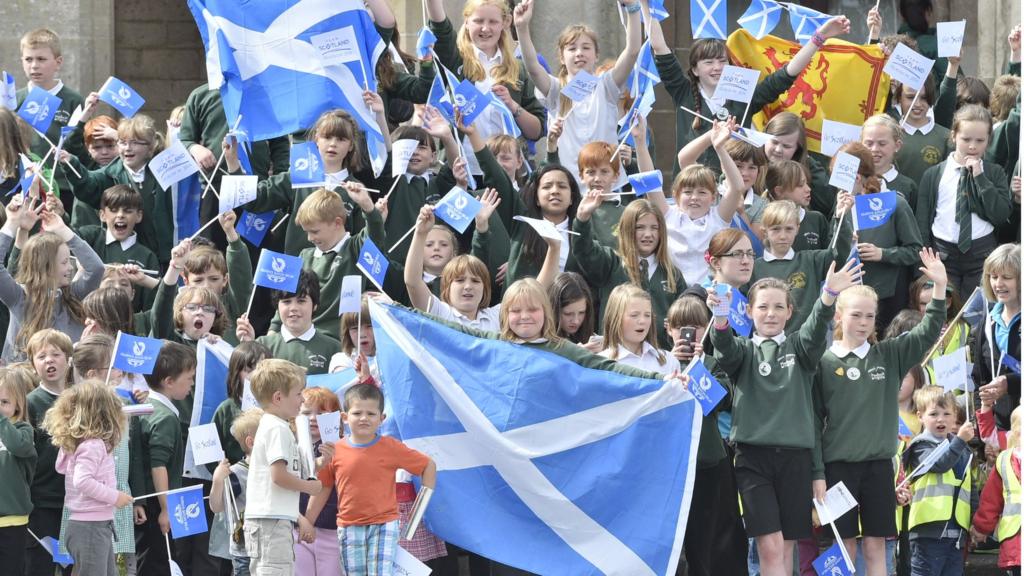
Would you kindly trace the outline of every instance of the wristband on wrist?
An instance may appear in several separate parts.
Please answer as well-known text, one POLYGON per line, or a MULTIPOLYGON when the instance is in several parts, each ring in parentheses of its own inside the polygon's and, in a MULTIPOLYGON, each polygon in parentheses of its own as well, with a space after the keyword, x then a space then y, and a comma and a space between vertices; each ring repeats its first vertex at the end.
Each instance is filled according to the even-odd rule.
POLYGON ((818 48, 822 48, 827 40, 817 31, 812 35, 811 40, 818 48))
POLYGON ((839 292, 831 289, 826 285, 827 286, 823 286, 823 292, 833 297, 833 298, 837 298, 839 294, 839 292))
POLYGON ((629 5, 623 5, 624 8, 627 14, 633 14, 639 12, 641 8, 639 1, 629 5))

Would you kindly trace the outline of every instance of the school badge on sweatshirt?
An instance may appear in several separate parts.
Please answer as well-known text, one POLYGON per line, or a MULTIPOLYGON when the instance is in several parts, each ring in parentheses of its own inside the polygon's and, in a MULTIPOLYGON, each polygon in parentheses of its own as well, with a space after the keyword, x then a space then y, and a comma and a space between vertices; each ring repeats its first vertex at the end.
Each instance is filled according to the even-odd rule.
POLYGON ((851 380, 857 380, 860 378, 861 374, 859 369, 855 367, 851 367, 847 372, 847 377, 851 380))
POLYGON ((764 361, 759 364, 758 368, 759 374, 763 376, 767 376, 771 374, 772 368, 769 362, 764 361))

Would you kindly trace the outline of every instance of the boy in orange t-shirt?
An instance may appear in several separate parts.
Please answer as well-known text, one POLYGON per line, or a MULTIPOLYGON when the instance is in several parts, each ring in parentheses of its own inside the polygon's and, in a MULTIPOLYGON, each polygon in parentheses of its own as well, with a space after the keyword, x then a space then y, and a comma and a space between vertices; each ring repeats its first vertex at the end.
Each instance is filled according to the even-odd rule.
MULTIPOLYGON (((336 444, 332 461, 320 471, 319 478, 323 485, 335 485, 338 496, 338 534, 345 573, 372 576, 390 576, 393 572, 393 560, 397 552, 399 531, 399 512, 395 489, 395 473, 399 468, 422 477, 422 486, 433 489, 436 481, 436 466, 429 457, 406 446, 395 438, 379 435, 379 428, 383 420, 384 397, 379 388, 370 384, 358 384, 348 389, 344 396, 342 418, 351 430, 350 435, 336 444)), ((308 503, 312 507, 318 496, 308 503)))

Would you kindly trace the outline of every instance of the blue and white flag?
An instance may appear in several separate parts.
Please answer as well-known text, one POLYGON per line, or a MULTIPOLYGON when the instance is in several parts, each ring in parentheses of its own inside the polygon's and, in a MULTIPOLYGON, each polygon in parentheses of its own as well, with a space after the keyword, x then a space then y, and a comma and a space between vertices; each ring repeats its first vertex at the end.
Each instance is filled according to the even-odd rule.
POLYGON ((163 344, 163 340, 151 338, 139 337, 119 332, 117 336, 117 343, 114 354, 113 367, 125 372, 141 374, 151 374, 163 344))
POLYGON ((763 244, 758 236, 750 227, 743 218, 736 214, 733 218, 729 227, 738 229, 744 232, 750 241, 755 254, 755 258, 759 258, 762 257, 764 250, 763 244))
POLYGON ((175 215, 174 224, 174 239, 175 243, 192 236, 200 227, 200 208, 202 191, 204 186, 198 173, 194 173, 172 184, 172 202, 175 215))
POLYGON ((111 75, 99 90, 99 99, 104 102, 110 105, 126 118, 130 118, 136 114, 140 108, 144 105, 145 101, 140 95, 124 82, 112 76, 111 75))
POLYGON ((641 197, 651 192, 663 191, 663 176, 661 170, 652 170, 650 171, 629 175, 628 180, 636 196, 641 197))
POLYGON ((434 212, 436 216, 457 230, 460 234, 464 233, 482 207, 481 203, 462 188, 455 186, 434 206, 434 212))
POLYGON ((166 496, 172 537, 176 539, 206 532, 208 530, 203 497, 203 487, 200 483, 169 492, 166 496))
POLYGON ((4 107, 12 110, 17 110, 18 106, 17 107, 16 85, 14 76, 4 70, 0 76, 0 107, 4 107))
POLYGON ((630 94, 633 98, 637 98, 639 94, 647 90, 648 86, 652 85, 656 85, 662 81, 654 59, 653 51, 649 39, 643 43, 634 68, 632 72, 627 79, 627 88, 630 94))
MULTIPOLYGON (((491 99, 491 104, 497 108, 501 114, 502 124, 502 130, 504 134, 517 138, 521 137, 521 131, 510 109, 495 95, 492 93, 489 95, 491 99)), ((475 188, 474 184, 471 188, 475 188)))
POLYGON ((812 562, 812 564, 818 576, 849 576, 852 574, 851 567, 845 561, 843 551, 839 548, 844 545, 840 542, 836 542, 830 547, 824 553, 812 562))
POLYGON ((306 388, 314 388, 318 387, 327 389, 337 394, 341 393, 350 386, 358 382, 358 375, 354 368, 346 368, 333 373, 313 375, 307 375, 306 380, 306 388))
POLYGON ((462 115, 462 123, 467 126, 471 125, 492 101, 491 97, 480 92, 470 80, 464 80, 458 84, 454 88, 455 109, 462 115))
POLYGON ((739 335, 745 337, 749 337, 752 331, 753 323, 747 311, 748 300, 739 290, 734 287, 731 290, 732 295, 730 303, 729 322, 730 326, 739 335))
POLYGON ((650 0, 649 5, 649 10, 652 17, 659 22, 667 19, 670 15, 665 6, 665 0, 650 0))
POLYGON ((257 286, 294 293, 297 287, 299 276, 302 269, 302 261, 300 257, 280 253, 269 250, 262 249, 253 280, 257 286))
POLYGON ((26 198, 38 174, 38 168, 35 164, 28 160, 26 156, 20 154, 20 176, 18 184, 7 194, 12 195, 20 189, 21 190, 22 198, 26 198))
POLYGON ((1011 371, 1016 374, 1021 374, 1020 362, 1018 359, 1009 354, 1002 353, 1001 358, 1001 364, 1011 371))
POLYGON ((886 191, 873 194, 858 195, 853 198, 855 203, 853 217, 854 230, 865 230, 881 226, 889 220, 896 209, 897 203, 897 191, 886 191))
POLYGON ((691 365, 688 369, 689 383, 689 389, 701 406, 702 414, 706 416, 711 413, 726 395, 727 391, 707 369, 701 358, 696 357, 691 360, 691 365))
POLYGON ((240 236, 255 246, 259 247, 271 227, 276 211, 272 211, 263 213, 252 213, 247 211, 243 211, 241 217, 237 220, 236 229, 240 236))
POLYGON ((786 3, 789 12, 790 22, 793 32, 795 40, 802 45, 806 44, 817 30, 829 20, 833 16, 793 3, 786 3))
POLYGON ((303 142, 292 146, 290 150, 290 160, 289 177, 293 188, 321 187, 325 185, 325 176, 322 158, 315 142, 303 142))
POLYGON ((561 94, 565 96, 574 102, 579 102, 588 98, 595 92, 600 81, 598 77, 584 70, 581 70, 574 75, 572 80, 561 89, 561 94))
POLYGON ((416 55, 421 60, 427 57, 430 53, 437 40, 436 35, 425 25, 421 30, 418 36, 416 48, 416 55))
POLYGON ((368 277, 381 292, 384 292, 383 283, 390 262, 386 256, 373 242, 368 236, 364 241, 356 266, 361 271, 368 277))
MULTIPOLYGON (((205 338, 197 342, 196 353, 197 362, 196 366, 195 385, 193 393, 193 408, 189 428, 212 423, 217 408, 228 396, 227 390, 228 368, 233 347, 224 340, 219 340, 214 344, 210 344, 205 338)), ((196 465, 191 442, 186 442, 183 470, 186 477, 198 478, 209 480, 213 477, 205 465, 196 465)), ((205 518, 203 518, 204 528, 200 532, 205 530, 205 518)))
POLYGON ((37 131, 45 134, 49 128, 61 103, 62 99, 38 87, 33 87, 27 94, 17 113, 24 120, 37 131))
MULTIPOLYGON (((442 78, 442 74, 436 74, 428 95, 428 104, 440 112, 449 123, 455 123, 454 104, 452 95, 446 87, 442 78)), ((460 82, 457 79, 449 70, 439 63, 437 63, 447 81, 448 87, 453 88, 460 82)))
POLYGON ((737 21, 739 25, 759 40, 772 33, 780 21, 783 8, 778 2, 771 0, 752 0, 750 5, 746 11, 737 21))
POLYGON ((210 88, 221 91, 226 116, 231 124, 241 115, 241 125, 254 142, 289 134, 312 127, 322 112, 340 107, 351 113, 365 135, 375 176, 380 174, 386 160, 386 146, 374 114, 363 102, 363 90, 376 91, 377 84, 374 72, 378 61, 387 48, 360 0, 265 0, 243 3, 232 0, 188 0, 205 47, 207 72, 210 88))
POLYGON ((620 141, 628 137, 631 138, 631 128, 636 123, 638 115, 647 118, 653 107, 655 100, 654 84, 648 84, 640 98, 636 99, 623 117, 619 121, 619 130, 617 134, 620 141))
POLYGON ((727 5, 725 0, 690 0, 690 11, 692 39, 709 38, 727 40, 727 5))
POLYGON ((424 521, 439 538, 501 563, 537 574, 615 574, 648 575, 675 573, 690 505, 702 417, 693 396, 676 381, 648 380, 581 366, 559 354, 507 342, 474 337, 409 310, 372 301, 370 307, 389 415, 390 429, 409 446, 428 453, 436 463, 439 479, 424 521), (573 386, 551 386, 553 373, 573 386))
POLYGON ((69 553, 64 553, 60 551, 60 541, 50 536, 43 536, 40 540, 52 557, 54 562, 65 567, 70 566, 74 564, 74 560, 69 553))

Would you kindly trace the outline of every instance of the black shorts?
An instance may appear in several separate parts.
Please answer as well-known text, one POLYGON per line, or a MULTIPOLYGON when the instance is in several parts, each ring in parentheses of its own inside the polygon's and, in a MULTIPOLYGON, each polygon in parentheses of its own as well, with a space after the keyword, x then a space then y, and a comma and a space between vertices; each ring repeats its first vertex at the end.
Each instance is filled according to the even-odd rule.
POLYGON ((825 464, 825 472, 827 484, 829 488, 842 481, 858 503, 858 507, 852 509, 834 522, 842 538, 854 538, 858 536, 879 537, 888 537, 896 535, 895 511, 896 507, 895 484, 895 474, 892 461, 887 459, 859 462, 834 462, 825 464))
POLYGON ((735 471, 737 488, 741 499, 744 525, 749 536, 754 537, 770 534, 781 530, 784 540, 797 540, 811 536, 812 485, 811 450, 736 444, 735 471))

